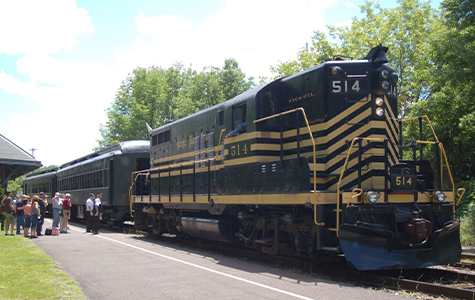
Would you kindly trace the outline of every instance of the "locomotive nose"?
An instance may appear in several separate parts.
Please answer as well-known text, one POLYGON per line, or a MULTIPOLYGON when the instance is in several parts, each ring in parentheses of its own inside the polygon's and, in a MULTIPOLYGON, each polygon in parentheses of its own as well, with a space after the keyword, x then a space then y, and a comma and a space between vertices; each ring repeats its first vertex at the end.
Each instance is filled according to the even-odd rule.
POLYGON ((414 218, 404 224, 404 230, 409 239, 411 244, 417 244, 422 243, 428 240, 431 234, 432 230, 432 224, 429 220, 422 218, 414 218))

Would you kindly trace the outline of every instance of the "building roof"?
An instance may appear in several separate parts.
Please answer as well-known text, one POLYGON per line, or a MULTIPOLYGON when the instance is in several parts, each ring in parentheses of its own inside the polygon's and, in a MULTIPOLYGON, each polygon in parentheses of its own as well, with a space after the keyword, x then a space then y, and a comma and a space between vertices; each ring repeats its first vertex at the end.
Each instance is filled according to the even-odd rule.
POLYGON ((31 155, 20 147, 4 136, 0 134, 0 166, 5 166, 9 168, 11 173, 10 177, 13 178, 24 174, 28 172, 41 166, 41 162, 37 160, 31 155))

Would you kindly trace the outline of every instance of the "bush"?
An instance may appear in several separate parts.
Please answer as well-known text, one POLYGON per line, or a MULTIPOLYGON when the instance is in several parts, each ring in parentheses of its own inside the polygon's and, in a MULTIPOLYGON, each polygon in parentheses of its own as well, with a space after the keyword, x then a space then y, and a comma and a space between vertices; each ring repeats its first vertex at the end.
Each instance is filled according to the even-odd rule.
POLYGON ((463 246, 471 246, 475 245, 475 203, 471 202, 468 206, 465 213, 464 217, 462 218, 461 227, 461 241, 463 246))

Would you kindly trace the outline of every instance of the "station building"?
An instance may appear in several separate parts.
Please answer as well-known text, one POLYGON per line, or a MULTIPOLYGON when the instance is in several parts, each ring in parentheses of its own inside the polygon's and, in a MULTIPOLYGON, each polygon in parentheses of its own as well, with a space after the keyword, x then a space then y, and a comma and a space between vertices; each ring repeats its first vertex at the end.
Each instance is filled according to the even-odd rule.
POLYGON ((6 190, 8 181, 14 179, 19 176, 23 175, 37 168, 41 167, 41 162, 37 160, 30 154, 1 134, 0 135, 0 187, 4 190, 6 190))

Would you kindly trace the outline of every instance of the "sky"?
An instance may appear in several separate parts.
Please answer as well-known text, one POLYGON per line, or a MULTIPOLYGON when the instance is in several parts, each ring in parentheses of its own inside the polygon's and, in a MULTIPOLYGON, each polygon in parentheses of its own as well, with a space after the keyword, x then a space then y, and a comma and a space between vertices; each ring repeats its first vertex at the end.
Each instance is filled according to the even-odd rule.
MULTIPOLYGON (((100 137, 99 128, 107 122, 106 113, 122 80, 136 67, 160 66, 167 67, 177 62, 198 69, 208 66, 221 66, 226 58, 236 58, 245 74, 257 78, 270 75, 270 67, 293 58, 306 45, 315 30, 325 30, 327 25, 345 25, 360 14, 358 6, 364 1, 336 0, 202 0, 198 1, 178 0, 0 0, 0 133, 27 151, 35 150, 33 155, 45 165, 61 164, 91 152, 100 137)), ((396 0, 381 0, 382 7, 396 6, 396 0)), ((434 0, 433 5, 438 5, 438 1, 434 0)))

